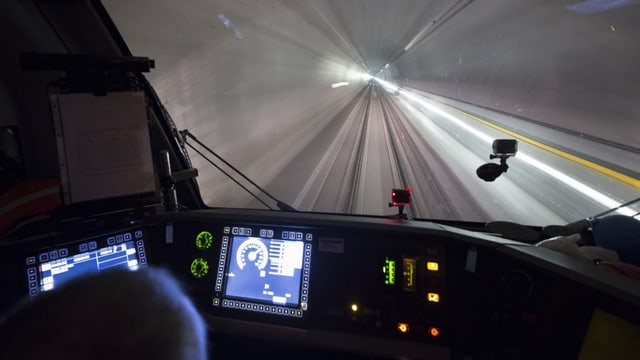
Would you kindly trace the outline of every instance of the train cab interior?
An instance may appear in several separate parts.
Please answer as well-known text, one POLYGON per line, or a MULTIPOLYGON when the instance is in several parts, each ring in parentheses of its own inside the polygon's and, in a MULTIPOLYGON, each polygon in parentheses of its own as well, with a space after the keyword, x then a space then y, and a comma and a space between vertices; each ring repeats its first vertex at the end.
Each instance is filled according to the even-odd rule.
MULTIPOLYGON (((629 81, 612 90, 603 79, 601 92, 614 91, 622 108, 626 96, 633 108, 610 115, 630 122, 609 120, 611 131, 571 128, 562 123, 545 126, 546 131, 594 142, 592 154, 558 138, 531 135, 553 111, 551 106, 535 116, 483 102, 481 95, 471 98, 444 91, 447 82, 463 84, 465 77, 429 81, 418 77, 416 59, 436 69, 439 56, 425 46, 440 46, 443 53, 457 47, 444 34, 491 32, 463 23, 460 19, 485 18, 505 26, 523 24, 555 7, 580 21, 602 22, 611 42, 629 49, 619 69, 633 68, 640 57, 632 34, 638 34, 636 1, 563 1, 563 6, 520 0, 528 16, 486 1, 355 1, 198 1, 190 2, 90 0, 9 0, 0 2, 1 45, 0 118, 0 330, 18 303, 26 306, 85 276, 120 269, 160 268, 175 279, 206 324, 208 359, 276 358, 281 359, 640 359, 640 157, 638 120, 638 82, 629 81), (376 65, 372 53, 345 45, 392 22, 372 21, 360 33, 349 26, 366 23, 349 10, 370 18, 381 12, 407 26, 401 48, 376 65), (306 71, 305 61, 326 57, 332 48, 306 42, 323 38, 356 61, 360 78, 313 89, 331 70, 306 71), (486 142, 465 141, 483 126, 498 132, 486 142), (459 142, 480 150, 479 160, 458 149, 459 142), (608 158, 605 146, 625 154, 617 164, 608 158), (507 114, 528 125, 522 128, 505 126, 507 114), (408 22, 430 17, 436 13, 424 28, 408 22), (250 44, 239 55, 229 52, 239 44, 250 44), (437 158, 436 153, 448 153, 460 163, 437 158), (374 171, 391 173, 389 182, 374 171), (433 117, 433 128, 421 119, 433 117), (608 135, 620 133, 619 144, 608 135), (176 15, 176 22, 158 20, 176 15), (279 51, 261 54, 262 47, 279 51), (187 33, 201 36, 192 42, 187 33)), ((559 75, 553 88, 564 90, 562 81, 582 72, 550 61, 559 75)), ((462 57, 446 60, 459 68, 472 61, 462 57)), ((539 82, 522 80, 522 87, 534 93, 539 82)), ((117 343, 136 334, 108 334, 117 343)), ((638 69, 620 77, 638 80, 638 69)), ((119 292, 120 296, 144 296, 137 292, 119 292)), ((66 333, 50 331, 64 343, 66 333)), ((5 328, 0 344, 11 340, 5 328)), ((481 73, 480 61, 470 68, 481 73)), ((509 42, 497 35, 496 44, 509 42)), ((487 87, 484 94, 501 92, 487 87)))

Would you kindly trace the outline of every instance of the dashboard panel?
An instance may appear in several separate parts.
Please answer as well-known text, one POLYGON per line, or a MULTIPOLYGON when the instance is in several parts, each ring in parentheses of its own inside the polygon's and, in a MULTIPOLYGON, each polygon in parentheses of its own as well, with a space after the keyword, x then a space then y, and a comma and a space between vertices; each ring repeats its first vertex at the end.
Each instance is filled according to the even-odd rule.
POLYGON ((549 250, 434 223, 381 218, 242 210, 211 210, 160 215, 134 224, 82 230, 81 224, 74 230, 2 246, 2 273, 22 275, 2 278, 1 306, 5 309, 22 297, 36 296, 84 272, 99 271, 113 266, 134 269, 149 265, 167 268, 179 279, 211 327, 212 357, 262 356, 267 351, 285 359, 298 357, 452 359, 461 358, 533 358, 541 356, 577 358, 597 327, 619 323, 600 320, 609 316, 622 321, 634 333, 640 323, 640 294, 637 283, 549 250), (242 346, 248 339, 259 346, 242 346))

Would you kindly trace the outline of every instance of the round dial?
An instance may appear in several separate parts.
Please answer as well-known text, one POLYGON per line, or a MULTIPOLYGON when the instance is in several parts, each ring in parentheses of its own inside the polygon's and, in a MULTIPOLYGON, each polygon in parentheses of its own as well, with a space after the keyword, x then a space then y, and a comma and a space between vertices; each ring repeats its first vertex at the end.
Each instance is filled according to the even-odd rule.
POLYGON ((213 242, 213 237, 211 233, 207 231, 201 231, 197 236, 195 242, 197 248, 201 250, 204 250, 210 248, 213 242))
POLYGON ((247 264, 254 266, 261 271, 266 267, 268 260, 268 250, 264 243, 257 239, 250 238, 241 243, 236 254, 236 261, 239 268, 243 270, 247 264))
POLYGON ((193 260, 191 264, 190 269, 192 275, 197 278, 201 278, 207 275, 209 269, 209 265, 207 261, 205 259, 201 258, 197 258, 193 260))

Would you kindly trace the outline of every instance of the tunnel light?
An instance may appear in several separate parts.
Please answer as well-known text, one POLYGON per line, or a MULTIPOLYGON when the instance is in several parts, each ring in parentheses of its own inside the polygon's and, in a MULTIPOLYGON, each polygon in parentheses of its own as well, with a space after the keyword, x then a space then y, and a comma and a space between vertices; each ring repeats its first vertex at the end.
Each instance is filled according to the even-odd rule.
POLYGON ((344 81, 346 82, 339 82, 331 84, 331 88, 337 88, 345 86, 347 86, 351 83, 344 81))

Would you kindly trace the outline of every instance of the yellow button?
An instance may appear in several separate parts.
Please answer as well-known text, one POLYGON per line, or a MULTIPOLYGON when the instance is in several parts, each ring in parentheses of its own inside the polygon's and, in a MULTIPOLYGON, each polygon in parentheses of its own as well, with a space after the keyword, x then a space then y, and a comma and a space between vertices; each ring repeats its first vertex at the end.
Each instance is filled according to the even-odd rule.
POLYGON ((434 262, 431 261, 427 262, 427 270, 432 271, 439 271, 439 266, 438 262, 434 262))
POLYGON ((438 293, 433 293, 431 292, 427 294, 427 298, 429 302, 439 303, 440 300, 439 295, 438 293))
POLYGON ((402 323, 402 322, 397 324, 397 328, 401 333, 405 333, 409 332, 409 325, 406 323, 402 323))

